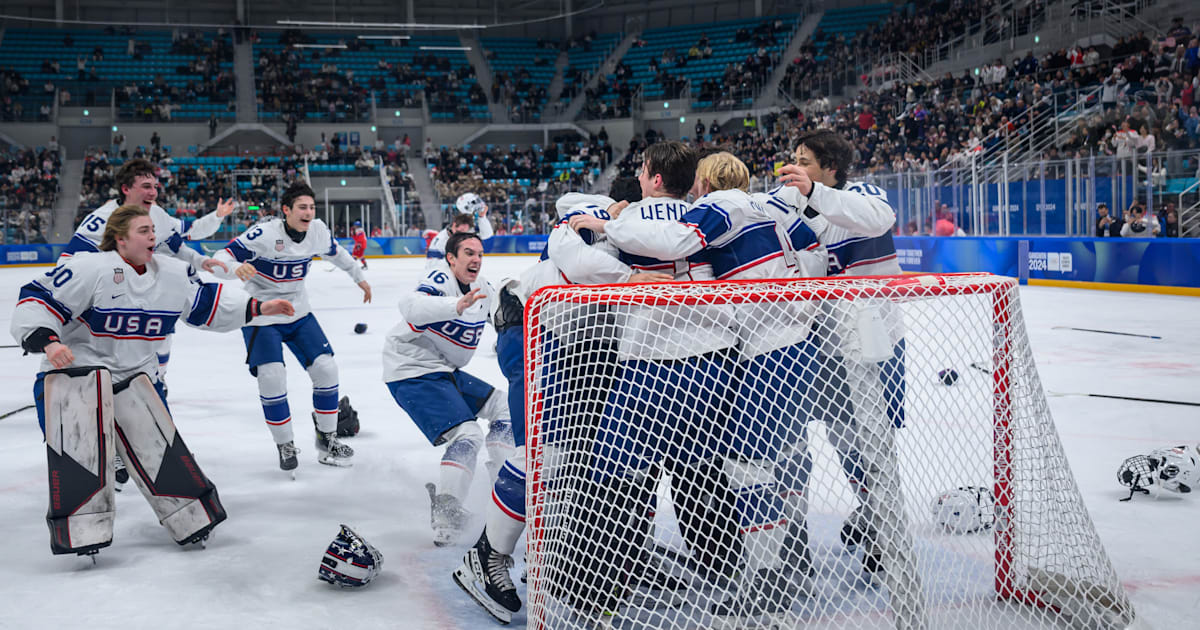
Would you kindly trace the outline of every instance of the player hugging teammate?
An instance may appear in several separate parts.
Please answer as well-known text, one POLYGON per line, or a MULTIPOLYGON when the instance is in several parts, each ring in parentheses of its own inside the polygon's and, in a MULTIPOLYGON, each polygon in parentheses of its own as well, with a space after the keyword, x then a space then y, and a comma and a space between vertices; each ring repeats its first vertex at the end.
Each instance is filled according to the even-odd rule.
MULTIPOLYGON (((747 619, 782 613, 811 588, 812 565, 807 536, 805 487, 811 467, 805 425, 816 418, 827 422, 847 478, 858 490, 867 487, 855 426, 855 408, 847 401, 855 384, 845 378, 839 350, 818 340, 813 331, 833 325, 837 315, 784 304, 711 307, 707 313, 659 322, 663 315, 633 307, 624 314, 618 348, 619 374, 607 379, 608 399, 589 434, 592 483, 583 519, 564 518, 577 524, 566 553, 580 545, 603 548, 605 556, 626 558, 615 572, 585 564, 588 551, 562 564, 578 568, 559 578, 566 592, 556 594, 588 616, 616 610, 640 574, 656 570, 649 549, 654 480, 665 470, 674 476, 676 514, 694 560, 735 582, 732 597, 710 605, 715 618, 747 619), (767 406, 752 404, 765 393, 764 377, 795 398, 779 408, 790 418, 761 417, 767 406), (666 379, 678 383, 677 401, 670 408, 633 404, 654 396, 647 388, 666 379), (755 308, 792 310, 779 316, 795 324, 786 330, 760 330, 742 323, 773 319, 742 311, 755 308), (722 447, 699 443, 687 428, 703 417, 708 432, 723 435, 722 447), (803 386, 820 374, 834 383, 817 393, 803 386), (663 447, 651 451, 670 455, 655 461, 634 434, 663 447), (752 372, 760 377, 744 392, 741 375, 752 372)), ((880 190, 846 180, 852 149, 834 133, 820 130, 800 137, 793 164, 781 169, 781 187, 765 195, 747 195, 748 171, 734 155, 719 153, 700 160, 690 148, 671 141, 650 146, 639 177, 644 198, 613 218, 586 212, 567 219, 580 238, 599 239, 633 270, 666 272, 675 280, 820 277, 854 271, 855 275, 899 273, 889 231, 896 217, 880 190), (690 188, 696 205, 683 200, 690 188)), ((521 605, 505 569, 518 528, 490 518, 486 531, 454 576, 460 585, 495 618, 506 622, 521 605), (500 529, 507 533, 499 550, 492 546, 500 529)), ((894 338, 894 356, 877 375, 897 427, 903 419, 903 340, 894 338)), ((851 519, 865 529, 880 517, 862 506, 851 519)), ((551 234, 549 255, 580 249, 551 234)), ((869 551, 864 562, 869 571, 877 566, 869 551)), ((524 485, 522 477, 508 480, 508 486, 524 485)), ((511 523, 524 518, 510 510, 511 523)))

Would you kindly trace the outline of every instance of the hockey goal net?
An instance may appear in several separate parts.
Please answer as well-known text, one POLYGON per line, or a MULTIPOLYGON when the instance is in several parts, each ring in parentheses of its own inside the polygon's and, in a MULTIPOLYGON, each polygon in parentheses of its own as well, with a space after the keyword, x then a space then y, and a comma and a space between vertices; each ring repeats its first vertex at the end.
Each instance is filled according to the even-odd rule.
POLYGON ((528 300, 525 325, 528 421, 528 628, 596 627, 697 629, 726 627, 913 628, 1124 628, 1134 623, 1134 611, 1101 545, 1064 455, 1036 372, 1013 280, 983 273, 865 278, 549 287, 528 300))

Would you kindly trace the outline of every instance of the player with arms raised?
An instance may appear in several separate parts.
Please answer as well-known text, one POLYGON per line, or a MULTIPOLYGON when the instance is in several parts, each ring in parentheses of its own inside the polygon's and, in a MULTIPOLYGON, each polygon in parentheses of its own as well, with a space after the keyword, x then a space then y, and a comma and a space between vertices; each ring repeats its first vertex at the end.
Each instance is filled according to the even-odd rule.
POLYGON ((463 505, 474 476, 479 449, 486 443, 491 461, 489 468, 497 470, 512 453, 513 438, 506 393, 461 370, 472 359, 495 298, 493 287, 480 275, 484 247, 478 236, 471 232, 456 233, 448 240, 445 260, 430 267, 413 291, 405 295, 399 304, 401 320, 388 334, 383 351, 384 380, 395 399, 433 446, 445 446, 440 468, 440 484, 426 484, 431 497, 431 520, 435 545, 444 546, 456 541, 469 516, 463 505), (486 437, 477 422, 479 416, 490 421, 486 437))
POLYGON ((353 258, 334 239, 328 227, 315 217, 316 205, 313 190, 302 181, 288 187, 280 201, 284 219, 275 218, 253 226, 229 243, 216 257, 236 267, 234 274, 245 282, 248 291, 260 299, 287 298, 295 305, 295 313, 255 321, 242 329, 247 350, 250 373, 257 378, 264 416, 278 450, 280 469, 293 471, 298 464, 291 419, 282 349, 285 343, 309 374, 313 386, 312 401, 319 463, 335 466, 350 466, 353 449, 338 440, 336 434, 338 414, 338 373, 331 346, 310 308, 304 282, 315 256, 326 258, 349 275, 362 290, 364 303, 371 301, 371 289, 353 258))
POLYGON ((453 233, 466 232, 475 232, 480 240, 485 243, 494 236, 494 230, 487 216, 488 208, 487 204, 476 193, 465 193, 456 200, 456 207, 459 212, 453 219, 450 226, 437 233, 428 244, 426 267, 428 269, 444 260, 447 242, 453 233))
POLYGON ((135 479, 159 519, 179 545, 199 541, 226 516, 215 488, 201 471, 176 430, 157 376, 156 348, 178 323, 219 331, 233 330, 260 316, 288 315, 293 309, 285 299, 260 302, 231 287, 200 282, 192 266, 155 253, 157 242, 150 211, 141 205, 129 205, 108 213, 97 253, 79 253, 22 288, 10 328, 13 336, 27 352, 46 354, 33 388, 38 417, 46 434, 53 501, 48 515, 53 553, 91 553, 112 543, 114 446, 135 473, 135 479), (79 413, 79 409, 99 409, 98 413, 79 413))

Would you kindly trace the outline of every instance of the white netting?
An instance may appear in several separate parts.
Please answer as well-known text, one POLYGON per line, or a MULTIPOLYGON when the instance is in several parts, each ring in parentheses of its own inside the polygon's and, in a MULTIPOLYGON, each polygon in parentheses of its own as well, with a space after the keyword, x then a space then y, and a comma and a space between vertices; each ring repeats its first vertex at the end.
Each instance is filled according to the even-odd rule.
POLYGON ((1135 616, 1090 521, 1059 442, 1030 353, 1014 281, 984 274, 937 276, 550 288, 533 295, 526 308, 528 434, 528 612, 530 629, 594 627, 697 629, 727 627, 932 628, 1127 627, 1135 616))

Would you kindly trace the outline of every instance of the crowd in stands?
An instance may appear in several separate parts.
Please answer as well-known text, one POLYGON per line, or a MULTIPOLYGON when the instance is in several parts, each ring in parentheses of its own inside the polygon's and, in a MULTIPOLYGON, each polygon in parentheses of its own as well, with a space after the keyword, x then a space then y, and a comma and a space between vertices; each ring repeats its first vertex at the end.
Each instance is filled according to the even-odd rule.
POLYGON ((52 146, 38 149, 0 150, 0 218, 4 222, 0 231, 0 243, 46 243, 45 232, 50 226, 50 214, 59 191, 59 175, 61 171, 61 155, 52 137, 52 146))
MULTIPOLYGON (((172 41, 169 54, 192 57, 187 65, 176 68, 175 73, 189 77, 186 83, 168 82, 161 73, 148 80, 127 83, 115 91, 117 105, 128 105, 134 119, 143 122, 170 122, 180 103, 224 103, 228 111, 234 111, 236 81, 229 66, 234 60, 233 44, 222 28, 216 38, 208 39, 195 32, 176 29, 172 34, 172 41)), ((132 59, 137 60, 149 51, 131 36, 128 48, 132 59)))
POLYGON ((473 151, 468 148, 443 147, 436 149, 427 144, 424 157, 444 207, 450 208, 460 195, 473 191, 486 201, 491 209, 489 216, 497 229, 504 228, 504 232, 539 232, 545 229, 554 209, 546 206, 562 193, 588 189, 612 158, 612 148, 608 143, 607 130, 603 129, 586 140, 569 137, 552 138, 552 142, 545 148, 535 146, 528 148, 489 146, 473 151))
MULTIPOLYGON (((353 121, 364 120, 370 115, 369 86, 355 83, 353 71, 339 71, 337 64, 339 49, 297 48, 292 46, 312 42, 312 38, 297 30, 287 30, 278 36, 278 42, 287 46, 278 52, 262 50, 257 61, 257 102, 270 111, 279 112, 285 117, 297 117, 303 119, 308 112, 316 112, 328 115, 328 121, 334 122, 340 119, 353 121), (309 62, 321 64, 319 70, 314 71, 302 65, 309 62)), ((353 39, 346 43, 346 47, 372 46, 353 39)))

